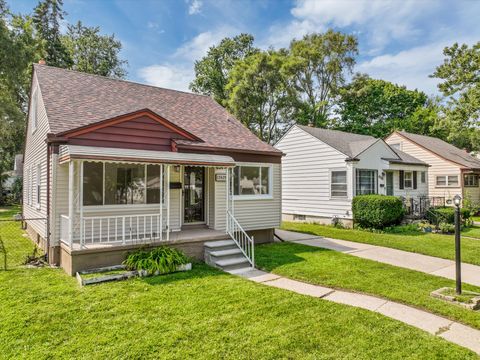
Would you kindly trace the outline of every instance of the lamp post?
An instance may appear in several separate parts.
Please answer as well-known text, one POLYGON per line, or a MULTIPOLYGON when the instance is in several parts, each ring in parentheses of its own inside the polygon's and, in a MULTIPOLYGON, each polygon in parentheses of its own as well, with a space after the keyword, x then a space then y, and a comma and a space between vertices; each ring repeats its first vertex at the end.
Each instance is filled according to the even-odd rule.
POLYGON ((461 258, 460 235, 460 209, 462 197, 458 194, 454 196, 453 200, 455 207, 455 254, 456 276, 456 293, 460 295, 462 290, 461 289, 461 258))

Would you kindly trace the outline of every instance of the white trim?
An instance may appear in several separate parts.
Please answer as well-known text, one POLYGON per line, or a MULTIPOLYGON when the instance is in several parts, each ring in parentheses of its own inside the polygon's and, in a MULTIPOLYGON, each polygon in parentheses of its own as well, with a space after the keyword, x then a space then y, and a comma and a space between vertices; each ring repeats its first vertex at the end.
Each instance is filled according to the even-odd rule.
POLYGON ((348 194, 348 171, 346 167, 342 167, 338 168, 332 168, 328 169, 328 181, 329 195, 329 199, 334 200, 347 200, 349 199, 348 194), (333 196, 332 193, 332 187, 331 189, 332 183, 332 172, 345 172, 346 180, 345 184, 346 186, 346 191, 345 189, 346 195, 344 196, 333 196))
POLYGON ((247 195, 234 195, 235 190, 234 189, 234 183, 233 179, 234 175, 232 172, 232 199, 237 200, 273 200, 273 185, 274 181, 273 170, 273 164, 269 163, 261 163, 241 162, 237 162, 235 167, 231 170, 234 171, 236 167, 258 167, 260 170, 260 176, 261 174, 261 167, 269 167, 269 185, 268 183, 269 194, 247 195))

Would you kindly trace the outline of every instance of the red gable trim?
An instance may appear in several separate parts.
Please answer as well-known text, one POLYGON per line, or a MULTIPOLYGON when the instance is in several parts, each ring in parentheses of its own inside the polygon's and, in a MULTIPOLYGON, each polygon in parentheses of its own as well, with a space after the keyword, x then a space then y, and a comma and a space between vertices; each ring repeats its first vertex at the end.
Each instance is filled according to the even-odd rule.
POLYGON ((148 109, 144 109, 116 117, 100 121, 90 125, 84 126, 58 134, 56 136, 62 136, 66 138, 70 138, 94 131, 102 128, 121 123, 138 118, 138 117, 145 116, 160 123, 162 125, 184 137, 190 140, 195 141, 202 141, 201 139, 187 131, 181 128, 148 109))

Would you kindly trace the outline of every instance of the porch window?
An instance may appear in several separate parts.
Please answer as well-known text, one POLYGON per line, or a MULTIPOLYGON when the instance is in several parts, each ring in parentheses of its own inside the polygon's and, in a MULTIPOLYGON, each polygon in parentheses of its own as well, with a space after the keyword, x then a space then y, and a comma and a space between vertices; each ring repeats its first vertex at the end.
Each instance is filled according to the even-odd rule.
POLYGON ((356 195, 376 194, 377 185, 376 181, 377 175, 377 170, 366 170, 356 169, 356 195))
POLYGON ((347 197, 347 172, 345 171, 331 171, 331 197, 347 197))
POLYGON ((426 173, 427 172, 423 171, 421 173, 421 183, 424 184, 426 183, 426 173))
POLYGON ((464 186, 467 187, 478 187, 479 181, 478 183, 479 178, 478 174, 465 174, 464 177, 464 186))
POLYGON ((459 185, 458 175, 441 175, 436 177, 436 186, 439 187, 458 187, 459 185))
POLYGON ((83 175, 83 206, 114 205, 151 204, 160 204, 160 165, 106 163, 92 162, 84 162, 83 175))
POLYGON ((234 185, 233 194, 239 196, 271 196, 271 167, 265 166, 248 166, 238 166, 234 168, 234 185))

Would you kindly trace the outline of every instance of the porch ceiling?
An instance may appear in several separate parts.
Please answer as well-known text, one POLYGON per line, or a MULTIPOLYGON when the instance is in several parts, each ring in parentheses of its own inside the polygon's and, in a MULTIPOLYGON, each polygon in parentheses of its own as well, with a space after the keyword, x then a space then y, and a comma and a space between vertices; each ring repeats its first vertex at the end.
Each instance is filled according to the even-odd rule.
POLYGON ((116 161, 136 163, 140 162, 145 163, 156 163, 179 164, 192 165, 215 166, 229 167, 235 165, 235 161, 229 156, 205 154, 185 153, 162 151, 141 150, 135 149, 117 148, 97 147, 73 145, 61 145, 60 158, 60 163, 64 163, 72 159, 80 159, 98 161, 116 161))

